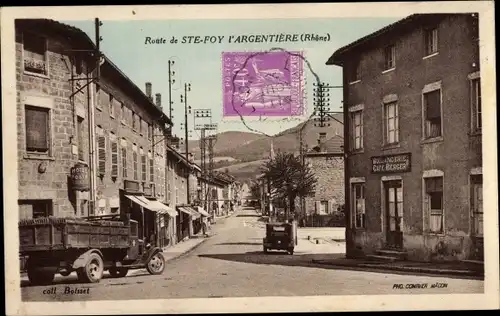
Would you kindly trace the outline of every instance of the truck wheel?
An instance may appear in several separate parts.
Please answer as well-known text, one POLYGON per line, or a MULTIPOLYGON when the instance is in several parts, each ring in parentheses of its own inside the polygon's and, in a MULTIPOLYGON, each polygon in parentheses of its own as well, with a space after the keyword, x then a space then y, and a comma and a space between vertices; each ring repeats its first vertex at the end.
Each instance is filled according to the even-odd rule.
POLYGON ((146 268, 148 272, 152 275, 158 275, 162 274, 165 268, 165 260, 163 254, 159 252, 152 256, 146 265, 146 268))
POLYGON ((116 278, 124 277, 127 275, 128 271, 128 269, 126 268, 111 268, 110 267, 109 272, 111 276, 111 277, 116 278))
POLYGON ((102 277, 104 269, 104 264, 102 259, 99 254, 93 253, 89 255, 87 262, 84 267, 78 269, 78 272, 77 272, 79 280, 86 283, 95 283, 99 282, 102 277))
POLYGON ((55 273, 51 270, 33 267, 33 268, 28 267, 27 272, 30 283, 34 285, 48 285, 52 283, 54 279, 55 273))
POLYGON ((294 248, 290 248, 288 252, 289 252, 290 255, 293 255, 294 251, 294 248))

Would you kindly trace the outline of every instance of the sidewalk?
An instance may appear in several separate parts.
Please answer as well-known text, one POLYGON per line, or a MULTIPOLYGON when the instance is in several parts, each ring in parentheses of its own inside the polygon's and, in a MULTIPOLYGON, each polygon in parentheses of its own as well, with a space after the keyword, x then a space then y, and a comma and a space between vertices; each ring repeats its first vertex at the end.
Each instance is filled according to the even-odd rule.
POLYGON ((462 262, 415 262, 409 261, 381 262, 364 259, 350 259, 343 257, 344 258, 326 259, 312 259, 312 263, 341 267, 345 267, 356 268, 364 270, 368 269, 390 271, 396 271, 414 273, 422 273, 442 275, 468 276, 479 277, 484 277, 484 272, 480 266, 476 266, 462 262))

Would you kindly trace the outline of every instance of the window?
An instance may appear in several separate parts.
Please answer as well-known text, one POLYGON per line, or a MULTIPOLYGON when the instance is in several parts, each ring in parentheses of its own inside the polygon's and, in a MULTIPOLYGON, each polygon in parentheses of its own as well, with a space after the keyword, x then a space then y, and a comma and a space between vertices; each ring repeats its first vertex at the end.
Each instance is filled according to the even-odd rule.
POLYGON ((110 93, 109 98, 109 105, 110 117, 115 118, 115 100, 114 98, 110 93))
POLYGON ((132 110, 132 128, 135 132, 136 130, 136 115, 132 110))
POLYGON ((113 140, 111 143, 111 177, 118 177, 118 158, 119 160, 118 153, 118 144, 116 140, 113 140))
POLYGON ((476 175, 471 177, 472 195, 472 205, 473 226, 474 224, 473 230, 474 236, 481 237, 483 236, 483 194, 482 175, 476 175))
POLYGON ((137 151, 134 151, 133 154, 133 164, 134 180, 138 180, 138 156, 137 151))
POLYGON ((360 111, 356 111, 351 113, 352 131, 352 149, 357 150, 359 150, 363 148, 363 117, 361 109, 360 111))
POLYGON ((143 154, 141 156, 141 172, 142 176, 141 178, 143 182, 146 182, 147 178, 147 163, 146 156, 147 155, 143 154))
POLYGON ((23 33, 24 58, 24 70, 28 72, 46 75, 48 74, 47 67, 47 42, 46 38, 34 34, 28 33, 23 33))
POLYGON ((49 109, 31 106, 26 105, 25 110, 26 138, 26 148, 27 152, 46 154, 48 155, 50 150, 50 132, 49 109))
POLYGON ((473 132, 480 132, 482 128, 482 114, 481 99, 481 95, 480 78, 475 79, 471 80, 471 96, 472 118, 472 124, 473 132))
POLYGON ((151 139, 152 137, 151 128, 151 124, 147 123, 147 135, 148 139, 151 139))
POLYGON ((365 200, 364 193, 365 187, 364 183, 356 183, 352 185, 352 206, 355 228, 365 228, 365 200))
POLYGON ((143 121, 141 117, 138 118, 139 121, 138 125, 139 133, 142 137, 143 133, 143 121))
POLYGON ((386 47, 384 52, 385 58, 385 70, 389 70, 395 68, 396 65, 395 60, 395 46, 393 45, 389 45, 391 46, 386 47))
POLYGON ((360 60, 354 59, 352 63, 349 68, 348 73, 348 82, 351 83, 356 82, 360 80, 359 67, 360 64, 359 61, 360 60))
POLYGON ((103 176, 105 174, 106 170, 106 139, 104 135, 98 135, 97 139, 98 141, 98 170, 99 176, 103 176))
POLYGON ((78 151, 78 158, 81 162, 85 160, 84 153, 84 142, 85 138, 84 131, 84 120, 82 117, 78 117, 77 120, 77 131, 78 151))
POLYGON ((128 177, 127 168, 127 149, 126 147, 122 147, 121 152, 122 150, 122 157, 121 155, 122 163, 122 175, 123 179, 126 179, 128 177))
POLYGON ((99 92, 99 101, 96 106, 99 110, 106 109, 110 108, 111 99, 110 101, 111 96, 102 89, 100 89, 99 92))
MULTIPOLYGON (((329 213, 328 205, 328 201, 319 201, 319 205, 318 214, 321 215, 325 215, 329 213)), ((227 196, 228 192, 224 192, 226 196, 227 196)))
POLYGON ((149 158, 149 174, 150 178, 149 180, 152 184, 154 181, 154 163, 152 155, 150 155, 149 158))
POLYGON ((432 177, 430 178, 425 178, 425 190, 426 196, 425 201, 429 216, 429 224, 430 232, 435 233, 444 233, 444 220, 443 197, 443 177, 432 177))
POLYGON ((124 104, 122 102, 121 105, 121 123, 124 125, 126 125, 127 110, 124 104))
POLYGON ((19 202, 20 218, 26 219, 37 218, 52 216, 53 214, 52 200, 23 200, 19 202))
POLYGON ((397 102, 393 102, 384 104, 385 130, 384 140, 385 144, 394 144, 399 142, 399 131, 398 110, 398 106, 397 102))
POLYGON ((433 28, 435 29, 430 29, 425 31, 425 55, 428 56, 434 54, 438 52, 438 32, 437 28, 433 28))
POLYGON ((424 135, 424 139, 433 138, 442 136, 441 99, 441 90, 440 89, 425 93, 424 94, 424 106, 425 117, 424 135))

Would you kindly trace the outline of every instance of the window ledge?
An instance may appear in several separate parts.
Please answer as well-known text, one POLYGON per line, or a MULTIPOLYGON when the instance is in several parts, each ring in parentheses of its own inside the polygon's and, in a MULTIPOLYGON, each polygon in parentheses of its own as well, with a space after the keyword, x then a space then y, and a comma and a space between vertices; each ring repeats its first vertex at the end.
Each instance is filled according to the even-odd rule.
POLYGON ((427 232, 426 235, 429 236, 442 237, 446 236, 446 233, 444 232, 427 232))
POLYGON ((399 148, 401 147, 401 144, 399 143, 392 143, 390 144, 383 144, 382 146, 382 150, 387 150, 399 148))
POLYGON ((441 136, 439 137, 424 139, 421 140, 421 144, 428 144, 432 143, 443 142, 444 140, 445 139, 441 136))
POLYGON ((103 111, 102 107, 98 106, 95 106, 95 108, 101 112, 103 111))
POLYGON ((436 53, 433 53, 429 55, 423 57, 422 60, 423 60, 439 55, 439 52, 434 52, 436 53))
POLYGON ((482 131, 473 131, 469 133, 469 136, 474 137, 482 136, 482 131))
POLYGON ((42 74, 34 72, 32 72, 24 70, 23 72, 25 75, 37 77, 44 79, 49 79, 50 81, 50 77, 46 74, 42 74))
POLYGON ((83 164, 87 166, 88 166, 88 163, 86 161, 78 159, 78 163, 83 164))
POLYGON ((115 119, 115 116, 114 115, 110 115, 111 118, 114 119, 115 119))
POLYGON ((352 150, 350 153, 349 151, 349 155, 352 155, 364 153, 364 148, 360 149, 352 150))
POLYGON ((49 155, 30 153, 24 154, 24 159, 37 160, 44 160, 55 161, 55 157, 49 155))
POLYGON ((359 79, 351 82, 349 82, 349 85, 353 85, 357 83, 360 83, 362 81, 359 79))
POLYGON ((126 122, 122 120, 121 123, 123 126, 126 126, 126 122))
POLYGON ((395 67, 392 67, 392 68, 384 70, 383 72, 382 70, 382 74, 388 73, 394 71, 395 69, 395 67))

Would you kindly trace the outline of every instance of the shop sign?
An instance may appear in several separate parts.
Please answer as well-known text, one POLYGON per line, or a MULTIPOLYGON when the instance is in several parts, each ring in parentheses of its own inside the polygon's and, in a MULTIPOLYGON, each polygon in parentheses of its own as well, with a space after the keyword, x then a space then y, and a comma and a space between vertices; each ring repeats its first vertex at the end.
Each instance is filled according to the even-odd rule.
POLYGON ((72 169, 71 167, 70 175, 73 189, 79 191, 87 191, 90 189, 89 176, 89 171, 88 166, 81 163, 77 163, 72 169))
POLYGON ((372 169, 372 173, 396 173, 411 172, 411 153, 404 153, 402 154, 389 155, 381 156, 371 157, 372 169))

